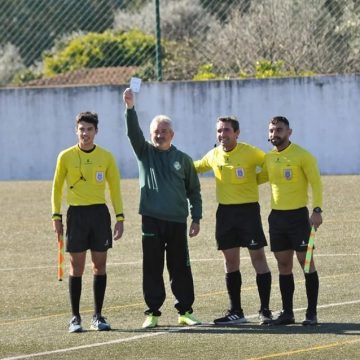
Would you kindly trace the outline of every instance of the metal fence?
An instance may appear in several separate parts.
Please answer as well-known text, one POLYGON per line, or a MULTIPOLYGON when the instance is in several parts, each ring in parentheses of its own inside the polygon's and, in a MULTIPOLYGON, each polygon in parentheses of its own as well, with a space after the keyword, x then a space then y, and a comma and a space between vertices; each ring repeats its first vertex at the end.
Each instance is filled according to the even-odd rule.
POLYGON ((0 86, 33 86, 87 84, 126 84, 130 77, 136 75, 148 81, 154 80, 225 79, 250 77, 299 76, 315 74, 346 73, 360 72, 360 0, 31 0, 0 0, 0 86))

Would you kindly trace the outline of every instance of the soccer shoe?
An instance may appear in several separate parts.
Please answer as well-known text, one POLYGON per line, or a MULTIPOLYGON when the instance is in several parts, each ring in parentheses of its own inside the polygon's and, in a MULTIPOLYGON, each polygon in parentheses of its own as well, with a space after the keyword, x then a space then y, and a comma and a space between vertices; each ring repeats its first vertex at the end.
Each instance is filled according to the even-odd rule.
POLYGON ((316 315, 306 314, 306 316, 302 323, 303 326, 314 326, 318 324, 317 316, 316 315))
POLYGON ((272 318, 272 314, 271 310, 267 309, 263 309, 259 311, 259 324, 262 325, 268 325, 271 321, 273 317, 272 318))
POLYGON ((75 333, 80 332, 82 331, 81 320, 80 316, 72 316, 74 317, 70 320, 69 327, 69 333, 75 333))
POLYGON ((187 312, 184 313, 186 314, 179 315, 178 320, 178 324, 183 325, 187 325, 189 326, 198 325, 202 323, 194 317, 191 313, 187 312))
POLYGON ((243 311, 236 311, 228 310, 225 315, 224 317, 218 318, 214 320, 214 324, 217 325, 235 325, 245 323, 247 322, 247 320, 244 316, 243 311))
POLYGON ((90 330, 101 331, 107 331, 111 330, 111 328, 110 324, 107 323, 105 318, 99 314, 95 314, 92 319, 91 323, 90 330))
POLYGON ((158 320, 159 316, 155 316, 151 314, 148 314, 143 324, 142 323, 142 328, 146 329, 149 328, 156 328, 154 327, 158 326, 158 320))
POLYGON ((271 320, 268 324, 269 325, 287 325, 294 324, 295 322, 294 314, 292 312, 290 313, 284 312, 286 311, 281 311, 279 315, 276 319, 271 320))

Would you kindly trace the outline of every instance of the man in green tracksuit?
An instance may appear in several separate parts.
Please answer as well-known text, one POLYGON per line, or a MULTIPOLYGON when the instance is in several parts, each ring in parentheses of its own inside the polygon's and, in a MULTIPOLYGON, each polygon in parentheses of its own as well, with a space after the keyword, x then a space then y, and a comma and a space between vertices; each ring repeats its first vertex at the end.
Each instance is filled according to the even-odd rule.
POLYGON ((139 179, 141 191, 139 212, 142 216, 143 275, 143 288, 144 298, 148 308, 145 312, 146 318, 142 328, 152 328, 158 325, 158 319, 161 314, 160 309, 165 299, 165 290, 163 276, 165 249, 167 266, 170 277, 171 288, 175 298, 175 307, 179 312, 178 324, 193 325, 199 324, 198 320, 193 316, 194 288, 189 256, 187 240, 187 226, 186 222, 190 206, 192 221, 189 231, 189 237, 197 236, 200 229, 199 223, 202 216, 202 205, 199 180, 191 158, 186 154, 177 149, 172 143, 174 134, 171 119, 163 115, 155 116, 150 125, 151 143, 146 141, 139 125, 137 116, 134 106, 134 97, 131 89, 125 89, 123 99, 126 106, 125 116, 128 136, 137 158, 139 169, 139 179))

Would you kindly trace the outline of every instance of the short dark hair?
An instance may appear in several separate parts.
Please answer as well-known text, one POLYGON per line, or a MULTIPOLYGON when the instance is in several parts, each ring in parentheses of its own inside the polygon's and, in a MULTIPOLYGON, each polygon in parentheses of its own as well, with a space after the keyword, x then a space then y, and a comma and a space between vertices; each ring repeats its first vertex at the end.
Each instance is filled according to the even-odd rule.
POLYGON ((85 111, 87 112, 80 112, 76 117, 76 124, 79 124, 79 122, 84 121, 93 124, 96 130, 98 127, 98 114, 95 112, 85 111))
POLYGON ((276 116, 272 118, 269 123, 274 125, 280 122, 281 122, 287 126, 288 127, 290 126, 289 122, 287 118, 282 116, 276 116))
POLYGON ((229 122, 231 125, 234 131, 238 131, 239 129, 239 122, 235 116, 221 116, 217 118, 217 123, 220 122, 229 122))

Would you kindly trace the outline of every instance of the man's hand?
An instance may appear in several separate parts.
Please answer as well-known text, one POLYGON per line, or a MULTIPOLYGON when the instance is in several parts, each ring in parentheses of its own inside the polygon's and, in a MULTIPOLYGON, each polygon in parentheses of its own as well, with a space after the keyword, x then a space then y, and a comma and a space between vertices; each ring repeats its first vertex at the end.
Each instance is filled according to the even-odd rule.
POLYGON ((115 241, 121 238, 123 234, 124 228, 124 222, 122 221, 118 221, 115 223, 114 230, 113 238, 115 241))
POLYGON ((59 220, 53 220, 53 226, 54 232, 56 232, 58 236, 63 234, 63 226, 62 221, 58 219, 59 220))
POLYGON ((193 222, 192 222, 190 226, 189 233, 189 237, 192 237, 197 236, 200 230, 200 224, 193 222))
POLYGON ((123 94, 123 99, 127 109, 132 109, 134 106, 134 96, 132 90, 130 88, 126 88, 123 94))
POLYGON ((315 230, 317 230, 322 223, 322 217, 321 213, 319 213, 313 212, 310 218, 310 224, 313 225, 315 230))

